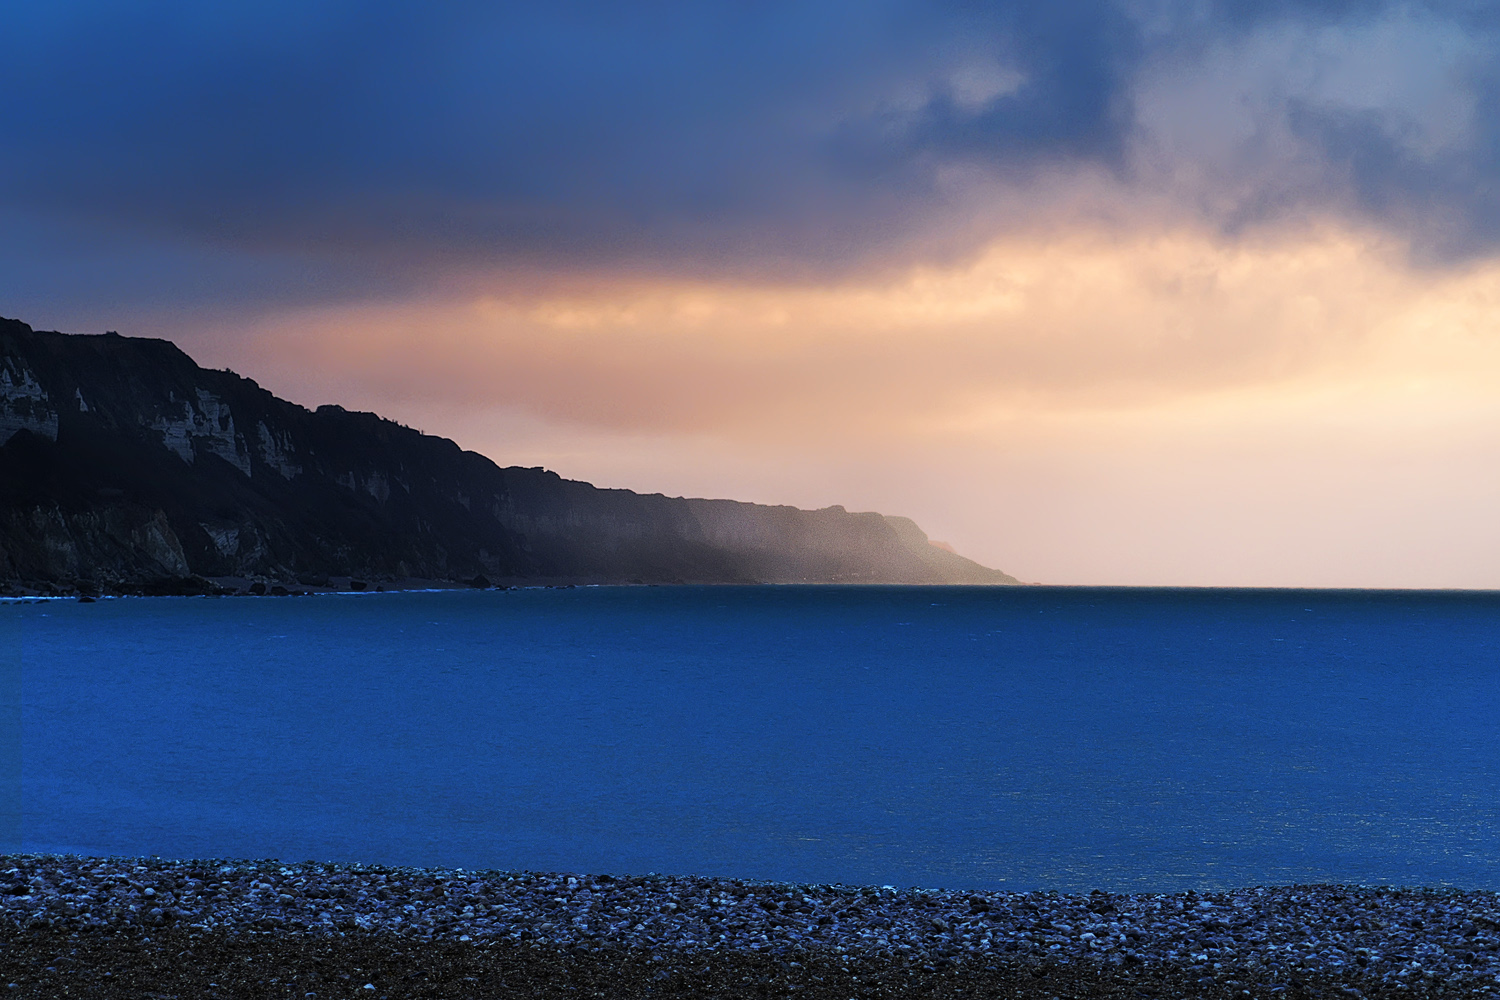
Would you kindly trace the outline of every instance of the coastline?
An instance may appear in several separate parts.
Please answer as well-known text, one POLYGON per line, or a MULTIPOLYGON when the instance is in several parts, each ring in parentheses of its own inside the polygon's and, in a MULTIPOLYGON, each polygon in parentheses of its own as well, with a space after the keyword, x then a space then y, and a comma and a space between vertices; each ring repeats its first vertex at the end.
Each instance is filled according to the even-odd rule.
POLYGON ((760 882, 708 877, 576 875, 337 864, 12 855, 0 859, 0 971, 10 996, 143 996, 143 990, 194 997, 327 996, 401 997, 472 996, 834 997, 981 996, 1039 997, 1485 996, 1500 990, 1500 897, 1495 892, 1338 886, 1299 886, 1172 894, 974 892, 760 882))
POLYGON ((191 577, 166 579, 147 583, 98 585, 87 582, 65 585, 47 581, 11 582, 0 584, 0 601, 53 600, 88 600, 125 597, 290 597, 408 592, 527 589, 561 589, 593 585, 644 585, 631 581, 600 581, 577 578, 511 579, 492 581, 486 578, 467 581, 414 578, 342 578, 333 578, 311 583, 243 577, 191 577))
POLYGON ((832 583, 819 581, 796 583, 756 581, 737 582, 680 580, 669 582, 584 577, 510 577, 493 579, 482 577, 471 580, 396 578, 334 578, 322 583, 305 583, 241 577, 191 577, 166 579, 147 583, 99 585, 88 583, 62 584, 48 581, 0 582, 0 603, 35 600, 90 600, 125 597, 297 597, 383 593, 485 590, 568 589, 583 587, 826 587, 851 586, 919 588, 930 587, 1037 587, 1041 584, 960 584, 845 581, 832 583))

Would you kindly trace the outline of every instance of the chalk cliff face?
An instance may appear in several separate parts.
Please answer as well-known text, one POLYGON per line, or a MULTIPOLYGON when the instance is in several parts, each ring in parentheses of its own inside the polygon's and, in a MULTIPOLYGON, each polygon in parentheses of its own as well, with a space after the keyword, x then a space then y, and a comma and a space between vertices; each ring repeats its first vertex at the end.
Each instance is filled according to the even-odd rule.
POLYGON ((0 582, 128 587, 192 577, 259 577, 287 583, 339 576, 463 580, 482 575, 496 582, 791 582, 1014 583, 1014 579, 929 544, 921 530, 908 519, 830 508, 814 511, 600 489, 536 468, 504 468, 457 445, 374 416, 327 405, 312 411, 287 402, 232 372, 202 369, 174 345, 160 340, 37 332, 19 321, 0 319, 0 582))

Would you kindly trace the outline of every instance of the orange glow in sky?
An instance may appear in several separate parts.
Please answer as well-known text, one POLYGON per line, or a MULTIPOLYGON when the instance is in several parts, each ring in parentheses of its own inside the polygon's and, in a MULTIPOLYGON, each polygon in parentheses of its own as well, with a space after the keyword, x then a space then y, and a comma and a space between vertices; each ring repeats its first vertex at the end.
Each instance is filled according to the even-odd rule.
POLYGON ((738 283, 598 275, 507 283, 503 274, 420 300, 284 311, 211 332, 190 348, 207 364, 228 364, 297 401, 368 409, 449 437, 504 464, 541 465, 609 487, 815 506, 834 504, 908 515, 962 552, 1027 580, 1050 583, 1357 586, 1500 586, 1494 516, 1500 481, 1500 265, 1424 271, 1381 235, 1326 224, 1229 240, 1197 229, 1082 230, 999 239, 966 261, 864 282, 738 283))
POLYGON ((7 20, 0 93, 9 93, 0 191, 0 312, 44 329, 168 337, 206 365, 232 367, 296 402, 365 408, 455 440, 504 464, 539 465, 608 487, 905 514, 964 554, 1028 580, 1059 584, 1500 587, 1497 529, 1500 359, 1500 8, 1482 4, 1193 3, 1105 0, 996 4, 597 4, 381 5, 379 15, 316 5, 212 4, 191 17, 155 6, 30 5, 7 20))

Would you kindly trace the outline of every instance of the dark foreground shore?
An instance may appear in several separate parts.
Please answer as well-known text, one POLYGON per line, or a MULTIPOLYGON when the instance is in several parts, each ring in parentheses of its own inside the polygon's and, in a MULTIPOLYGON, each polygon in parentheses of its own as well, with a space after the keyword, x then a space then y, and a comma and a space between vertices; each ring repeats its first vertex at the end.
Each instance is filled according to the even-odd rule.
POLYGON ((581 951, 538 946, 460 944, 452 941, 418 943, 393 935, 358 933, 336 938, 295 934, 192 933, 174 930, 147 935, 120 930, 100 932, 28 931, 8 933, 0 950, 0 984, 7 997, 146 998, 433 998, 685 998, 847 1000, 851 998, 1015 998, 1019 1000, 1178 998, 1439 997, 1488 995, 1457 984, 1423 984, 1410 988, 1375 985, 1360 977, 1308 974, 1272 981, 1236 969, 1209 974, 1165 967, 1124 969, 1052 964, 944 967, 880 960, 830 961, 806 956, 798 963, 724 950, 691 957, 609 949, 581 951))
POLYGON ((579 876, 253 862, 12 856, 0 859, 0 989, 8 997, 189 998, 239 997, 444 998, 470 997, 837 998, 889 997, 1140 998, 1442 997, 1493 996, 1500 988, 1500 901, 1491 893, 1316 886, 1162 895, 939 892, 868 887, 791 885, 699 878, 579 876))

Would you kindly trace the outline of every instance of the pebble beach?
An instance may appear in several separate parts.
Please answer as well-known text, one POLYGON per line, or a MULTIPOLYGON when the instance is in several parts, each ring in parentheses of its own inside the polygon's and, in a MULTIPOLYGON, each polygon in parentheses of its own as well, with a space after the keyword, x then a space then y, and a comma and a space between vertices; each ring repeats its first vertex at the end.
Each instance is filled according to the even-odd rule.
POLYGON ((1493 892, 1338 886, 1301 886, 1174 894, 1086 894, 944 891, 649 875, 635 877, 224 860, 188 861, 25 855, 0 858, 0 986, 11 996, 669 996, 951 996, 1082 997, 1488 996, 1500 993, 1500 896, 1493 892))

